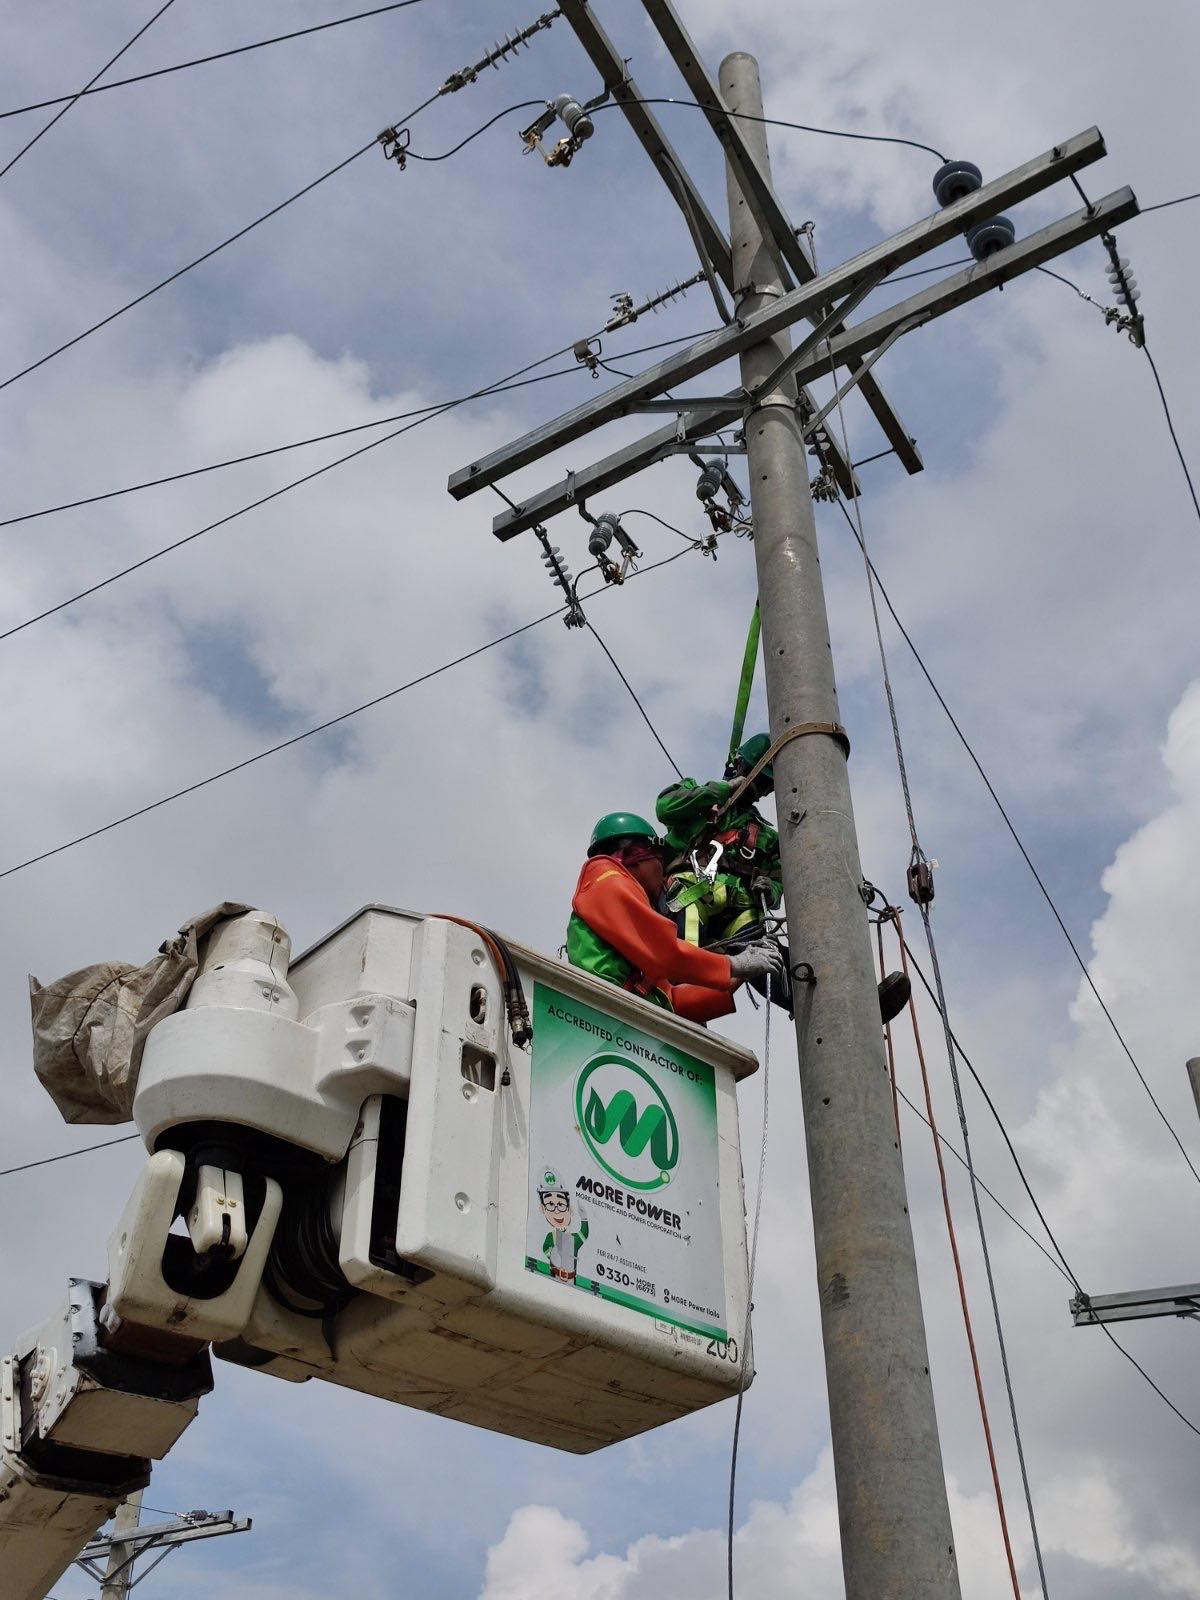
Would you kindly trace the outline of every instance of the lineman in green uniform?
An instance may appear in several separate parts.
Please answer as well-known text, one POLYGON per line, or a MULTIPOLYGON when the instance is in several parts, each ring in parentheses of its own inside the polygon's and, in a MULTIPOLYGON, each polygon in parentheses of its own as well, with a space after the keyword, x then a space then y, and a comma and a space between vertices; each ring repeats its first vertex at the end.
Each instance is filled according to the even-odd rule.
MULTIPOLYGON (((769 762, 730 807, 729 799, 770 749, 770 735, 761 732, 744 741, 730 756, 723 779, 701 784, 687 777, 661 791, 656 803, 656 818, 665 828, 669 856, 665 894, 667 912, 674 917, 682 939, 701 946, 716 946, 730 952, 764 937, 766 919, 781 903, 782 889, 778 831, 758 812, 755 802, 773 792, 773 766, 769 762)), ((887 975, 879 987, 882 1022, 890 1022, 908 1002, 911 984, 901 972, 887 975)), ((772 977, 769 997, 792 1011, 791 960, 786 951, 783 981, 772 977)), ((763 980, 747 979, 761 993, 768 993, 763 980)))
POLYGON ((666 887, 667 909, 676 919, 682 937, 695 944, 708 945, 730 939, 780 905, 782 891, 778 833, 759 812, 754 802, 773 791, 773 770, 769 763, 730 809, 726 807, 730 797, 770 747, 769 735, 758 734, 744 742, 727 763, 725 779, 701 784, 687 777, 661 791, 656 804, 656 816, 664 827, 671 856, 666 887))

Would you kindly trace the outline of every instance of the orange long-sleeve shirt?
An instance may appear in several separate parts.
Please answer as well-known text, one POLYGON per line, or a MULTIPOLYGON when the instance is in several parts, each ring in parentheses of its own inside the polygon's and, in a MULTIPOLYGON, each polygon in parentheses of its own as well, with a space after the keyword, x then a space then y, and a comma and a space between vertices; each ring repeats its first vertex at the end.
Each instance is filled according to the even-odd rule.
POLYGON ((678 938, 674 922, 654 910, 641 883, 618 860, 601 856, 585 861, 572 902, 574 912, 600 937, 668 995, 676 1014, 699 1023, 734 1012, 732 992, 736 986, 729 958, 718 952, 705 950, 678 938))

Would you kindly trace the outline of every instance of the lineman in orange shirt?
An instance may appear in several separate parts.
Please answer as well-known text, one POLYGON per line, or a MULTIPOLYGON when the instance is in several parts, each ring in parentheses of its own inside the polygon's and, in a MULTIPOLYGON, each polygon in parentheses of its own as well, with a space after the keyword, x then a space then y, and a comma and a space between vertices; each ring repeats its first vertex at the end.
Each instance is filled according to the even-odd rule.
POLYGON ((664 847, 651 823, 632 813, 611 813, 597 822, 573 900, 566 948, 571 963, 691 1020, 703 1023, 734 1011, 732 995, 742 980, 749 977, 782 978, 783 959, 777 945, 767 942, 753 943, 732 957, 679 940, 674 922, 656 910, 664 883, 664 847))

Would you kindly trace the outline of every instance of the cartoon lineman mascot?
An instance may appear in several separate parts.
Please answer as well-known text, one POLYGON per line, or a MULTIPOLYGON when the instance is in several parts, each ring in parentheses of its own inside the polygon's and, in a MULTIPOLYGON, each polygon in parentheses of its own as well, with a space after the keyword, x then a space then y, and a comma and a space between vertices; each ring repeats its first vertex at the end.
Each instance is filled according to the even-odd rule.
POLYGON ((556 1173, 548 1168, 543 1171, 538 1193, 541 1210, 549 1227, 542 1248, 553 1277, 574 1283, 579 1253, 589 1234, 589 1225, 586 1217, 581 1217, 577 1227, 573 1226, 573 1195, 561 1183, 556 1173))

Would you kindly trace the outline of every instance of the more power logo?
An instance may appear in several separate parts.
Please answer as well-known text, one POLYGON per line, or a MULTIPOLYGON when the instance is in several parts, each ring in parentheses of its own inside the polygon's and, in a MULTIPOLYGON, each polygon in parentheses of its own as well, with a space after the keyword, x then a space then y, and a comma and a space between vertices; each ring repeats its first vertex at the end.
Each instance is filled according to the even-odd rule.
POLYGON ((620 1055, 603 1054, 593 1057, 579 1073, 574 1094, 577 1127, 593 1158, 605 1172, 629 1189, 653 1192, 668 1183, 679 1159, 679 1134, 676 1119, 667 1097, 649 1073, 620 1055))

